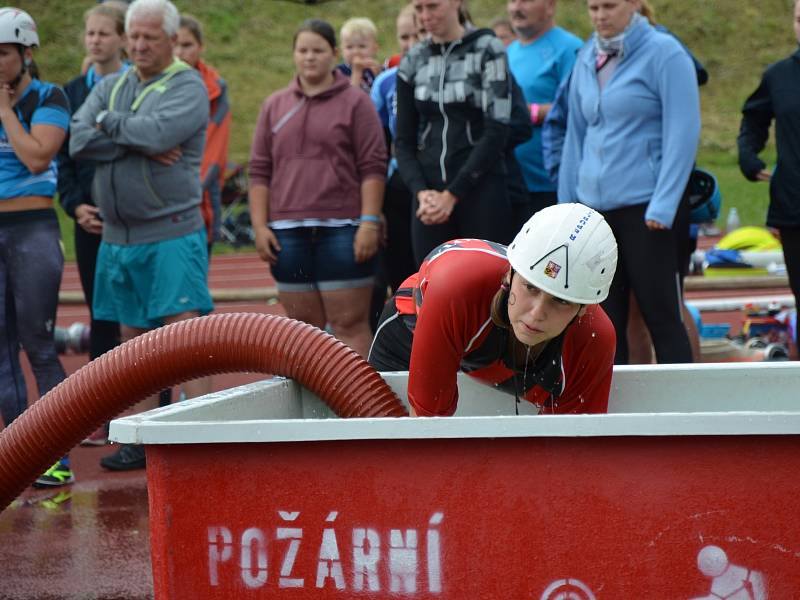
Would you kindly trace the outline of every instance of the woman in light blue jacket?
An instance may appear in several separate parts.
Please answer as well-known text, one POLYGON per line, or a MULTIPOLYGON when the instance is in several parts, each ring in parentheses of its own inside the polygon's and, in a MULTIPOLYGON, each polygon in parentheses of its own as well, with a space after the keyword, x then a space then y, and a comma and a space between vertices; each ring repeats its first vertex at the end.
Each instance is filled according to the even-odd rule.
POLYGON ((567 132, 559 177, 559 202, 581 202, 603 213, 618 240, 620 260, 608 299, 602 304, 618 331, 616 363, 628 363, 628 351, 625 333, 631 289, 635 295, 652 336, 658 363, 692 362, 690 344, 681 319, 681 303, 679 251, 688 234, 688 204, 684 193, 694 162, 700 130, 700 111, 695 70, 685 50, 672 36, 656 31, 638 11, 638 0, 586 0, 595 32, 580 52, 571 77, 567 132))

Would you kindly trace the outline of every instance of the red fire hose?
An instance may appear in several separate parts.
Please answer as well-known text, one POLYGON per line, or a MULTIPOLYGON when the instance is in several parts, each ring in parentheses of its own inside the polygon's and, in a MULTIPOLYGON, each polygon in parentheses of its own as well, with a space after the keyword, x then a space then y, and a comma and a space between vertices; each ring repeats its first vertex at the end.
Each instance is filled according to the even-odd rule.
POLYGON ((36 402, 0 434, 0 512, 4 509, 41 473, 98 427, 137 402, 167 387, 199 377, 226 372, 262 372, 290 377, 319 396, 341 417, 407 417, 407 412, 393 391, 362 357, 328 334, 310 325, 283 317, 251 313, 232 313, 215 315, 184 321, 151 331, 118 347, 82 368, 36 402))

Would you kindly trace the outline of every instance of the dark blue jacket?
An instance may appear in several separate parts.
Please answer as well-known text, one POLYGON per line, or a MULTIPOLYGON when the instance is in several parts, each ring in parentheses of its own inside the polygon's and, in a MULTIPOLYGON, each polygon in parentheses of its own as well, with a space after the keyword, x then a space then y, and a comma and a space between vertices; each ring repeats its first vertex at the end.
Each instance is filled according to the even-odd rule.
POLYGON ((768 140, 771 122, 775 120, 775 134, 777 154, 777 163, 770 182, 770 201, 767 216, 767 225, 775 228, 800 226, 800 82, 800 49, 792 55, 768 67, 764 73, 759 86, 746 101, 742 110, 742 118, 738 143, 740 171, 749 179, 755 181, 757 174, 767 166, 758 156, 768 140))
MULTIPOLYGON (((91 186, 95 169, 93 161, 72 159, 69 155, 69 132, 57 156, 58 164, 58 188, 60 204, 70 217, 75 218, 75 208, 81 204, 95 205, 91 197, 91 186)), ((69 102, 71 116, 78 110, 90 93, 90 89, 87 84, 85 75, 80 75, 67 83, 64 89, 69 102)))

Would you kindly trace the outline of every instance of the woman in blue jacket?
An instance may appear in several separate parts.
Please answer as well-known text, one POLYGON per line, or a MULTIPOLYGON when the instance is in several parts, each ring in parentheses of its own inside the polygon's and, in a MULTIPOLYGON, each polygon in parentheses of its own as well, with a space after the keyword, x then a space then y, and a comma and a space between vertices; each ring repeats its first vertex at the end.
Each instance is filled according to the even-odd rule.
POLYGON ((679 248, 688 235, 689 211, 684 193, 695 157, 700 129, 700 111, 695 70, 685 50, 672 36, 656 31, 638 11, 637 0, 586 0, 595 32, 579 54, 570 83, 568 125, 559 177, 559 202, 584 202, 604 215, 618 240, 620 260, 605 308, 618 332, 616 363, 628 363, 628 349, 625 333, 631 290, 635 295, 652 336, 658 363, 692 362, 690 345, 681 317, 679 248))

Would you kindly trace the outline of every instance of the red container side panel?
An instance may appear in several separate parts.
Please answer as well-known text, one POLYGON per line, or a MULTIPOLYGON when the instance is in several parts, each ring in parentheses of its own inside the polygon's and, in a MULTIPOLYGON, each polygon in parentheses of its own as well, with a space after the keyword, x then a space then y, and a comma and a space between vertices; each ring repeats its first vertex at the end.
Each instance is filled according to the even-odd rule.
POLYGON ((578 600, 644 598, 659 600, 722 598, 789 599, 800 590, 800 439, 796 436, 537 438, 367 441, 151 446, 147 448, 154 586, 157 600, 260 598, 291 599, 410 598, 578 600))

